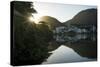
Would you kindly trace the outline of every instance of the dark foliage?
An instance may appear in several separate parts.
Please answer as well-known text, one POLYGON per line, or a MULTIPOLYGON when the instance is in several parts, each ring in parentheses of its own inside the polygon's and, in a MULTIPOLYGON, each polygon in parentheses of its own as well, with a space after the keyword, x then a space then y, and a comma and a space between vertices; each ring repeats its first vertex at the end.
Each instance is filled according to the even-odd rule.
MULTIPOLYGON (((44 23, 39 24, 31 23, 29 21, 28 22, 26 17, 24 17, 20 16, 16 14, 14 14, 13 17, 13 42, 15 42, 11 45, 13 45, 12 51, 13 49, 13 54, 11 58, 12 58, 11 60, 11 64, 14 65, 24 65, 37 64, 41 64, 45 59, 46 58, 49 56, 47 46, 48 46, 48 42, 52 39, 52 32, 47 25, 43 24, 44 23)), ((13 10, 15 9, 24 16, 26 16, 26 14, 27 14, 31 13, 29 14, 36 12, 33 8, 29 8, 33 5, 32 4, 31 2, 17 2, 16 1, 12 2, 13 4, 13 10)))

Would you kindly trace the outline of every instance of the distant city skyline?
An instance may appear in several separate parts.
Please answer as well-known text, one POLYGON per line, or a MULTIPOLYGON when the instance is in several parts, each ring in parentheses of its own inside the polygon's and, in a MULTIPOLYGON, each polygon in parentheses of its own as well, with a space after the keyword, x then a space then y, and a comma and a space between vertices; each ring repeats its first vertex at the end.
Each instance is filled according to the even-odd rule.
POLYGON ((64 4, 54 3, 40 2, 34 2, 33 4, 34 8, 37 12, 37 14, 33 14, 35 19, 36 20, 43 16, 49 16, 53 17, 57 19, 61 22, 63 22, 67 21, 71 19, 77 14, 81 11, 84 10, 94 8, 98 8, 96 6, 92 6, 91 4, 91 6, 87 5, 78 5, 64 4))

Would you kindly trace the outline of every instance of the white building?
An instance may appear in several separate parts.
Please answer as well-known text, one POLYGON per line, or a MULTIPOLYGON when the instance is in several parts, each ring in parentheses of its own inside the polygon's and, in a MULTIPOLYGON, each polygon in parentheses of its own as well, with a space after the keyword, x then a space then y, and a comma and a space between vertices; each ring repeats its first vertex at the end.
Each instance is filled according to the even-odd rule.
POLYGON ((66 28, 67 27, 61 26, 60 27, 56 27, 55 31, 53 32, 56 33, 63 33, 66 28))

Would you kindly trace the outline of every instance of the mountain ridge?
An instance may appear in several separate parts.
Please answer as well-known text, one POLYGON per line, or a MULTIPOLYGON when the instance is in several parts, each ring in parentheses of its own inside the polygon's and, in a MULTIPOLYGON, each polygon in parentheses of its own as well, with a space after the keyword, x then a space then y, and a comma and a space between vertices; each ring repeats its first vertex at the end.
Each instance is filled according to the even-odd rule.
POLYGON ((84 10, 81 11, 77 14, 71 19, 63 23, 66 25, 69 23, 72 24, 92 24, 96 25, 97 21, 97 9, 93 8, 92 9, 88 9, 84 10))

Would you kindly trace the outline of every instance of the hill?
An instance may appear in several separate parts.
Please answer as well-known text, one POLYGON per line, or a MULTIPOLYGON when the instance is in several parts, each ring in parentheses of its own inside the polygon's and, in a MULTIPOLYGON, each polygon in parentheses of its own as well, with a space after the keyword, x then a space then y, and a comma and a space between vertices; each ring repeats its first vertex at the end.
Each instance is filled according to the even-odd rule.
POLYGON ((84 10, 80 12, 71 19, 67 21, 64 23, 65 25, 70 24, 91 24, 96 25, 97 23, 97 9, 88 9, 84 10))
POLYGON ((62 25, 62 23, 55 18, 50 16, 44 16, 40 18, 39 21, 40 23, 41 21, 44 22, 49 25, 51 29, 55 29, 57 27, 62 25))

